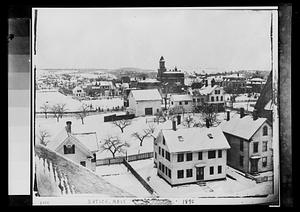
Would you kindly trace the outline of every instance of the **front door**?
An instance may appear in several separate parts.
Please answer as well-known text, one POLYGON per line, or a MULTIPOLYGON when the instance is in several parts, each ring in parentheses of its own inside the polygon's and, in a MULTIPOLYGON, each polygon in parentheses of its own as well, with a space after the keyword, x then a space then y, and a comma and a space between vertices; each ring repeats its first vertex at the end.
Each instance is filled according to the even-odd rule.
POLYGON ((196 167, 196 180, 204 180, 204 167, 196 167))
POLYGON ((153 109, 151 108, 145 108, 145 115, 153 115, 153 109))
POLYGON ((251 171, 250 169, 251 173, 255 173, 258 172, 258 159, 252 159, 251 162, 251 171))

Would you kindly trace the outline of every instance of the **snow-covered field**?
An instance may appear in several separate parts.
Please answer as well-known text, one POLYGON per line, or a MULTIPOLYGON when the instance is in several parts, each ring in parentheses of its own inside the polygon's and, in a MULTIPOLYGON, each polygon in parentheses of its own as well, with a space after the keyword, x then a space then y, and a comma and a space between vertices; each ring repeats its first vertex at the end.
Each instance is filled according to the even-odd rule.
POLYGON ((171 198, 190 197, 200 197, 233 196, 238 196, 259 195, 270 194, 272 191, 272 182, 270 181, 258 184, 254 181, 243 176, 239 174, 233 169, 230 167, 227 168, 227 173, 236 179, 236 180, 231 179, 227 177, 226 180, 214 181, 206 182, 206 186, 200 186, 196 184, 192 184, 172 187, 161 178, 157 176, 157 172, 153 165, 153 159, 146 159, 133 162, 130 162, 131 166, 146 180, 150 178, 148 182, 151 187, 155 190, 159 197, 171 198))
POLYGON ((67 112, 71 112, 78 111, 80 108, 82 104, 92 105, 94 109, 97 107, 99 107, 103 109, 107 109, 107 108, 111 109, 114 107, 118 107, 119 105, 120 109, 124 104, 122 98, 112 98, 108 99, 106 98, 95 100, 84 100, 80 101, 76 99, 72 98, 72 96, 67 96, 57 91, 48 92, 38 91, 40 92, 36 92, 36 98, 35 103, 37 112, 43 112, 40 107, 45 103, 49 105, 50 107, 56 104, 66 104, 66 106, 67 112))

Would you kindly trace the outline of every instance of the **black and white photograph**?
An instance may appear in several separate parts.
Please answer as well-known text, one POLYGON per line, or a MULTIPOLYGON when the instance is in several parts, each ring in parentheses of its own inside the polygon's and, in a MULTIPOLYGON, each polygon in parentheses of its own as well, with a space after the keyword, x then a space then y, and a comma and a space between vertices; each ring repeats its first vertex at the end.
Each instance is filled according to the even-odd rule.
POLYGON ((278 77, 278 6, 262 7, 203 7, 73 8, 32 8, 31 35, 31 92, 32 96, 31 155, 31 188, 33 205, 217 205, 264 204, 274 206, 279 206, 280 168, 278 77))

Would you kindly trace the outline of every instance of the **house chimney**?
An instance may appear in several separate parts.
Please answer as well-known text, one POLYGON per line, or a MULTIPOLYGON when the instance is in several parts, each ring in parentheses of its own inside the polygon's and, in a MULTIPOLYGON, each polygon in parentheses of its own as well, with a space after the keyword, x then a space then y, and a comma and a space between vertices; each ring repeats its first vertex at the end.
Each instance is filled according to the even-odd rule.
POLYGON ((227 116, 226 120, 229 121, 230 119, 230 111, 228 110, 229 111, 225 111, 227 112, 227 116))
POLYGON ((177 125, 181 124, 181 116, 179 114, 177 117, 177 125))
POLYGON ((210 126, 209 119, 206 119, 206 127, 209 128, 210 126))
POLYGON ((176 120, 173 120, 172 123, 172 128, 175 132, 176 130, 176 120))
POLYGON ((258 116, 257 109, 254 109, 252 116, 253 116, 253 120, 257 120, 258 118, 258 116))
POLYGON ((72 122, 71 121, 67 121, 66 123, 66 127, 65 128, 68 134, 71 133, 71 126, 72 122))
POLYGON ((243 118, 244 116, 244 108, 240 108, 240 118, 243 118))

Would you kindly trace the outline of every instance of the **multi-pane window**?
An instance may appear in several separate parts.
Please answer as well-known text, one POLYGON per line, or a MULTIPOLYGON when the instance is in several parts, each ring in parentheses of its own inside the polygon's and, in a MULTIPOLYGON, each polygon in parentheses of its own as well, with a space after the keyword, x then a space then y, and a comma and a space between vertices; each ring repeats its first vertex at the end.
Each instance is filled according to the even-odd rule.
POLYGON ((178 170, 177 173, 177 178, 179 179, 184 177, 184 170, 178 170))
POLYGON ((64 145, 64 154, 75 154, 75 145, 74 144, 72 145, 64 145))
POLYGON ((218 174, 222 173, 222 166, 218 166, 218 174))
POLYGON ((240 156, 239 159, 239 164, 242 168, 244 163, 244 158, 241 154, 240 156))
POLYGON ((220 101, 223 101, 223 96, 221 96, 220 99, 220 101))
POLYGON ((184 154, 181 153, 177 155, 177 162, 180 162, 184 161, 184 154))
POLYGON ((216 97, 216 101, 219 101, 219 97, 217 95, 216 97))
POLYGON ((163 163, 162 166, 162 172, 165 173, 165 167, 163 163))
POLYGON ((162 147, 162 157, 164 157, 164 153, 165 153, 164 149, 162 147))
POLYGON ((267 157, 263 157, 262 160, 262 166, 265 167, 267 166, 267 157))
POLYGON ((243 151, 244 149, 244 144, 243 139, 240 139, 240 151, 243 151))
POLYGON ((188 103, 188 101, 185 101, 185 105, 189 104, 188 103))
POLYGON ((269 127, 265 126, 263 128, 263 136, 269 135, 268 134, 268 128, 269 127))
POLYGON ((157 152, 155 152, 155 159, 157 159, 157 152))
POLYGON ((161 166, 162 166, 161 162, 159 162, 159 170, 161 170, 161 166))
POLYGON ((163 145, 165 145, 165 138, 163 136, 163 145))
POLYGON ((161 147, 159 147, 159 155, 161 155, 161 147))
POLYGON ((194 97, 193 100, 194 104, 196 101, 196 99, 194 97))
POLYGON ((171 171, 172 170, 168 169, 168 177, 171 178, 171 171))
POLYGON ((213 175, 214 173, 214 167, 212 165, 210 168, 210 175, 213 175))
POLYGON ((262 151, 264 152, 267 151, 267 141, 263 141, 262 151))
POLYGON ((197 98, 197 102, 200 102, 200 98, 197 98))
POLYGON ((192 161, 192 153, 187 153, 186 156, 186 161, 192 161))
POLYGON ((216 152, 214 151, 208 151, 208 159, 211 159, 216 157, 216 152))
POLYGON ((179 105, 182 105, 182 103, 183 102, 179 101, 179 105))
POLYGON ((213 103, 214 101, 214 97, 212 95, 211 100, 213 103))
POLYGON ((222 150, 218 150, 218 158, 222 158, 222 150))
POLYGON ((170 160, 170 154, 167 150, 166 152, 166 158, 169 162, 170 160))
POLYGON ((198 152, 198 160, 202 160, 202 152, 198 152))
POLYGON ((186 172, 186 176, 187 178, 192 177, 192 169, 187 169, 186 172))
POLYGON ((258 142, 254 142, 253 145, 253 152, 256 153, 258 152, 258 142))

